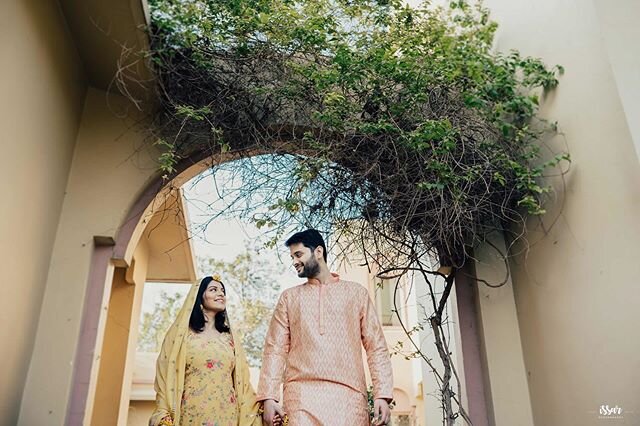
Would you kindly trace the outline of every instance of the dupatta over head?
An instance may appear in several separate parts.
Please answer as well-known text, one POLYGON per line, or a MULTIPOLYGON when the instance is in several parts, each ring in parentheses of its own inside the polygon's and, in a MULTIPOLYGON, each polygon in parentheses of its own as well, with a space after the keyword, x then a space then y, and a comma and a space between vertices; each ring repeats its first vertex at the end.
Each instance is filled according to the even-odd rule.
MULTIPOLYGON (((156 392, 156 408, 149 421, 149 426, 158 426, 167 415, 171 417, 175 426, 180 425, 180 414, 181 402, 184 386, 186 363, 186 346, 185 337, 189 330, 189 320, 199 288, 201 282, 196 282, 192 286, 174 322, 169 329, 164 339, 157 361, 154 387, 156 392)), ((262 426, 262 420, 255 394, 250 382, 249 367, 242 346, 241 341, 232 331, 232 337, 235 344, 235 366, 233 374, 233 379, 238 407, 238 426, 262 426)), ((214 276, 215 281, 220 281, 219 276, 214 276)))

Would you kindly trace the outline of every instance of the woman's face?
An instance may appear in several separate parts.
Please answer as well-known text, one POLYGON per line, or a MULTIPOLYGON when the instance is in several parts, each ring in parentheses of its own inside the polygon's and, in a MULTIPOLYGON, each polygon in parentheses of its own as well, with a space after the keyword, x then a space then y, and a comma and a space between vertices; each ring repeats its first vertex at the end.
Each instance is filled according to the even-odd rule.
POLYGON ((225 310, 226 306, 226 297, 224 288, 222 284, 214 280, 212 280, 208 285, 203 295, 202 303, 205 310, 210 311, 216 314, 225 310))

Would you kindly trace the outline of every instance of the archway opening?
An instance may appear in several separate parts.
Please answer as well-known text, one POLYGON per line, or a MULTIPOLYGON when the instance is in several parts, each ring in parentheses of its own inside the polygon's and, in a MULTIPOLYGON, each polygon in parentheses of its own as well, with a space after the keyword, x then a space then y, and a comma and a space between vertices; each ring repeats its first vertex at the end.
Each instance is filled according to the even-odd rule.
MULTIPOLYGON (((129 242, 125 245, 118 241, 130 258, 116 259, 99 367, 99 372, 95 380, 95 396, 92 401, 92 424, 145 424, 153 407, 153 382, 155 359, 162 337, 187 289, 184 284, 215 271, 220 272, 230 285, 231 321, 250 333, 243 343, 250 356, 254 386, 257 379, 265 323, 270 317, 276 295, 283 289, 301 282, 288 268, 288 254, 283 252, 282 239, 271 245, 273 234, 264 234, 260 223, 262 211, 256 208, 250 211, 251 215, 234 215, 237 211, 230 207, 238 200, 232 194, 242 190, 242 179, 232 172, 235 159, 212 167, 210 159, 205 159, 186 169, 175 180, 158 192, 145 209, 138 209, 139 215, 136 226, 129 231, 129 242), (271 290, 267 297, 252 283, 246 283, 247 279, 256 279, 271 290), (261 312, 250 311, 245 308, 256 305, 256 300, 263 304, 261 312), (123 323, 130 324, 125 334, 123 323)), ((345 252, 340 244, 331 244, 333 237, 329 235, 332 265, 341 275, 360 283, 368 289, 375 302, 393 358, 394 374, 402 395, 411 395, 415 409, 411 417, 420 424, 425 415, 424 394, 437 391, 426 387, 423 383, 433 383, 429 373, 411 353, 403 328, 418 330, 418 324, 426 312, 425 305, 426 291, 418 292, 414 289, 421 285, 411 273, 398 282, 398 295, 394 296, 395 281, 379 279, 375 265, 365 264, 363 253, 345 252)), ((424 343, 426 353, 431 351, 427 334, 416 332, 424 343)), ((455 341, 451 339, 451 349, 456 352, 455 341)), ((264 210, 269 211, 269 203, 264 203, 264 210)))

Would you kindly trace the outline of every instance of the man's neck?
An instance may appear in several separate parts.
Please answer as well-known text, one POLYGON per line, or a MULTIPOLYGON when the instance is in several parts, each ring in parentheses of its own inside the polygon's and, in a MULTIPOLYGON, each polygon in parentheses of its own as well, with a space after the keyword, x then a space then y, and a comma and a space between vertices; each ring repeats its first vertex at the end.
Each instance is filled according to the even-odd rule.
POLYGON ((332 276, 329 270, 326 266, 322 267, 321 265, 320 271, 317 275, 312 278, 317 279, 320 283, 324 284, 329 282, 332 278, 332 276))

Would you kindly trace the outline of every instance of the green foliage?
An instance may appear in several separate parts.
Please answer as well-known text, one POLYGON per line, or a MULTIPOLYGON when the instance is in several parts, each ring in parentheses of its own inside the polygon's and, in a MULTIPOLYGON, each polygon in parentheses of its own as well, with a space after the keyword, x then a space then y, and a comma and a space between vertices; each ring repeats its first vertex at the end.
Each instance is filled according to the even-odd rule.
MULTIPOLYGON (((425 4, 414 8, 398 0, 150 0, 152 56, 164 105, 158 117, 158 132, 174 142, 160 160, 164 172, 173 171, 174 159, 205 147, 215 152, 242 152, 258 146, 264 152, 293 152, 316 158, 320 166, 297 170, 295 189, 271 204, 274 210, 293 216, 337 209, 338 190, 351 195, 351 212, 358 209, 366 220, 394 220, 393 231, 400 235, 407 230, 418 235, 427 246, 451 255, 477 239, 481 230, 499 223, 523 223, 525 214, 539 215, 549 188, 543 178, 546 170, 570 159, 567 154, 540 150, 540 140, 558 128, 537 116, 541 95, 557 86, 563 67, 547 67, 540 59, 522 56, 518 52, 496 53, 491 49, 497 27, 482 4, 461 0, 451 1, 447 8, 425 4), (349 182, 327 179, 339 170, 350 172, 349 182), (308 203, 310 189, 323 192, 313 204, 308 203)), ((257 218, 259 226, 268 226, 275 221, 274 216, 257 218)))
POLYGON ((233 290, 237 298, 229 298, 227 309, 231 325, 235 333, 241 336, 243 347, 246 353, 249 364, 253 367, 260 367, 264 342, 268 325, 272 315, 280 288, 277 278, 284 272, 260 256, 257 252, 247 249, 246 251, 238 255, 230 262, 214 259, 200 259, 198 268, 206 274, 219 273, 226 287, 233 290))
MULTIPOLYGON (((494 52, 493 43, 497 27, 480 1, 452 0, 444 8, 427 3, 413 7, 399 0, 151 0, 151 61, 156 72, 159 106, 152 129, 161 141, 170 141, 160 161, 165 175, 172 174, 176 160, 195 152, 252 157, 233 162, 233 172, 241 175, 243 185, 228 211, 235 215, 249 215, 261 229, 285 229, 292 224, 330 229, 340 238, 355 240, 369 262, 375 262, 380 269, 403 270, 426 266, 421 263, 428 253, 443 266, 453 266, 447 282, 452 284, 456 269, 466 262, 472 247, 493 231, 511 231, 516 240, 528 216, 544 214, 543 204, 552 188, 544 178, 549 170, 569 161, 568 153, 552 151, 544 140, 558 130, 556 125, 538 117, 540 102, 558 83, 563 67, 548 67, 540 59, 522 56, 518 51, 494 52), (255 153, 266 154, 254 162, 255 153)), ((439 382, 448 425, 452 422, 449 358, 436 338, 445 372, 439 382)), ((252 298, 251 292, 245 299, 265 302, 233 306, 236 312, 247 310, 251 325, 259 324, 269 300, 252 298)), ((228 268, 228 276, 239 276, 239 285, 256 281, 245 275, 249 269, 228 268)), ((437 306, 444 306, 448 293, 444 291, 437 306)), ((429 322, 436 331, 441 318, 429 322)), ((261 339, 243 341, 246 347, 261 339)))
POLYGON ((139 334, 137 342, 137 350, 145 352, 159 352, 161 348, 162 342, 167 331, 175 319, 182 305, 184 297, 180 294, 170 294, 164 291, 160 295, 161 300, 154 305, 153 311, 144 313, 139 330, 139 334))
MULTIPOLYGON (((257 367, 261 366, 262 351, 267 329, 280 288, 276 280, 284 271, 263 258, 257 253, 248 249, 229 262, 213 259, 199 259, 199 269, 208 274, 219 272, 226 286, 234 291, 237 297, 228 300, 228 311, 231 324, 234 330, 241 338, 250 366, 257 367)), ((153 310, 144 314, 140 325, 137 351, 159 352, 166 332, 175 319, 182 305, 184 296, 180 294, 172 294, 162 290, 159 302, 155 304, 153 310)))
POLYGON ((161 154, 159 156, 159 167, 165 179, 172 173, 176 171, 175 167, 178 161, 178 158, 175 152, 174 146, 164 140, 160 139, 154 144, 162 150, 161 154))

